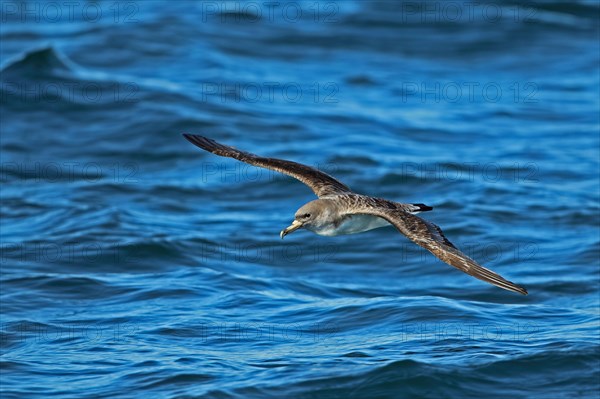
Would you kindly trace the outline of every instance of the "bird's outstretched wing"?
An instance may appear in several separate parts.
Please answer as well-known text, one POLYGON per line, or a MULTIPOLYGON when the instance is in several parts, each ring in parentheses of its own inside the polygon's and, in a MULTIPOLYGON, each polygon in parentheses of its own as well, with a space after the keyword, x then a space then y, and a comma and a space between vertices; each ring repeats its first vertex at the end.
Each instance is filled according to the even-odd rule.
POLYGON ((355 208, 352 213, 374 215, 383 218, 393 225, 403 234, 418 245, 428 250, 441 260, 450 265, 476 278, 504 289, 522 294, 527 296, 527 290, 505 279, 498 274, 488 269, 483 267, 456 248, 444 235, 442 231, 438 226, 419 217, 398 209, 391 209, 370 204, 365 204, 365 206, 355 208))
POLYGON ((232 147, 218 143, 211 139, 202 136, 189 134, 183 134, 184 137, 193 144, 207 151, 220 156, 233 158, 246 163, 252 165, 276 171, 292 177, 304 183, 319 197, 352 192, 348 187, 329 175, 314 168, 301 164, 295 162, 272 158, 261 157, 251 153, 241 151, 232 147))

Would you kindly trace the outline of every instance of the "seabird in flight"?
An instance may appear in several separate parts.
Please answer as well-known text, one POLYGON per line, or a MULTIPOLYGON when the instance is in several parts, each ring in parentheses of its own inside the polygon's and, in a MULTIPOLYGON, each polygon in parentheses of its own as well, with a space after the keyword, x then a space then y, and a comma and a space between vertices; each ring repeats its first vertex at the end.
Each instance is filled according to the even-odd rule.
POLYGON ((433 210, 424 204, 412 204, 400 203, 355 193, 345 185, 329 175, 314 168, 294 162, 280 159, 263 157, 236 149, 199 135, 183 134, 185 138, 193 144, 207 151, 220 156, 233 158, 251 165, 276 171, 292 177, 304 183, 316 194, 318 198, 302 206, 296 213, 292 224, 280 232, 281 238, 301 228, 307 229, 319 235, 330 236, 359 233, 391 224, 401 233, 418 245, 426 249, 444 262, 476 278, 504 289, 526 295, 528 290, 505 279, 498 274, 482 266, 464 254, 449 241, 438 226, 415 215, 415 213, 433 210))

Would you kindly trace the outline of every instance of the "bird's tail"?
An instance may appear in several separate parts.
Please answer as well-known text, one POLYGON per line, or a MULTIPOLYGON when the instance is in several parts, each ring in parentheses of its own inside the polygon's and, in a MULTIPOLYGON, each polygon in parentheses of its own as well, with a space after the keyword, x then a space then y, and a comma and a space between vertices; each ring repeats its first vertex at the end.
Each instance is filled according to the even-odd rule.
POLYGON ((406 210, 411 213, 415 214, 416 213, 430 211, 434 208, 421 203, 417 203, 415 204, 404 204, 407 209, 406 210))

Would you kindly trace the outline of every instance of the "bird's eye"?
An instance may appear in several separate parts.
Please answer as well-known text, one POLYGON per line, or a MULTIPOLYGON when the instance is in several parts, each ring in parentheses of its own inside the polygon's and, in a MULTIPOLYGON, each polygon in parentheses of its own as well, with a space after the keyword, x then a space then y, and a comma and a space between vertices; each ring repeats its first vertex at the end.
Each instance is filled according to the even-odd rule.
POLYGON ((307 213, 303 215, 303 218, 309 218, 311 215, 308 213, 307 213))

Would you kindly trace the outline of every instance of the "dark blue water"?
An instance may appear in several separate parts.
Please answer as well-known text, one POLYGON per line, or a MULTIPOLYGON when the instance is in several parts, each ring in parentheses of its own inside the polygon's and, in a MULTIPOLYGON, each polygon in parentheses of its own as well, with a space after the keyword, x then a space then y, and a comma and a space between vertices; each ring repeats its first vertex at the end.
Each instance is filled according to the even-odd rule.
POLYGON ((1 398, 233 397, 314 398, 597 398, 600 390, 599 245, 599 6, 595 1, 534 2, 524 6, 516 2, 233 2, 10 2, 1 4, 1 361, 1 398), (451 241, 475 259, 530 290, 526 297, 488 285, 447 266, 388 227, 357 235, 328 238, 299 231, 280 241, 278 232, 290 223, 297 208, 314 197, 308 188, 294 180, 203 152, 181 138, 183 132, 202 134, 252 152, 315 165, 363 193, 405 202, 423 202, 436 208, 424 216, 442 227, 451 241))

